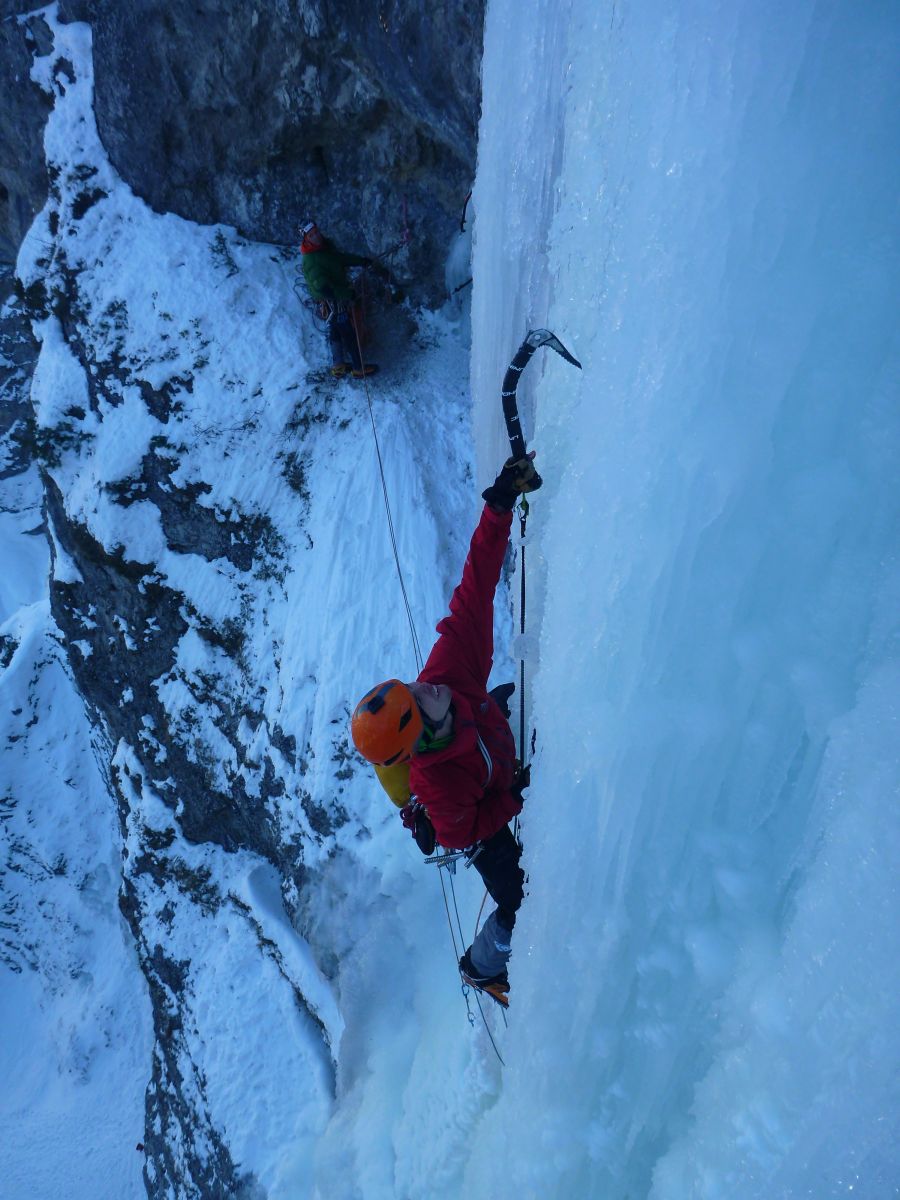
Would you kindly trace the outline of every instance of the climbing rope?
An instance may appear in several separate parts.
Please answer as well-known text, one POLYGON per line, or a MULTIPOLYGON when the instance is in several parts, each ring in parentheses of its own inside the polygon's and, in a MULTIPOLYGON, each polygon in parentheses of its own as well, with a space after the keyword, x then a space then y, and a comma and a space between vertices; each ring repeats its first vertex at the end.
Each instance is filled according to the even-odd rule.
MULTIPOLYGON (((523 495, 519 508, 521 548, 520 591, 520 637, 524 640, 525 628, 526 596, 526 530, 529 507, 527 501, 523 495)), ((522 768, 526 765, 525 717, 526 708, 525 693, 525 671, 524 642, 521 642, 520 667, 520 711, 519 750, 522 768)))
MULTIPOLYGON (((372 401, 367 378, 364 374, 363 381, 378 465, 385 509, 393 554, 410 631, 418 674, 422 671, 424 665, 417 633, 400 560, 385 474, 372 401)), ((358 324, 351 313, 351 320, 357 344, 360 364, 364 369, 365 363, 358 324)))
MULTIPOLYGON (((454 877, 458 854, 444 856, 448 861, 438 862, 438 870, 454 955, 454 959, 457 964, 462 955, 465 942, 459 910, 455 892, 454 877), (456 921, 455 930, 450 909, 451 898, 456 921), (445 871, 449 882, 450 900, 444 880, 445 871)), ((469 993, 473 992, 484 1027, 496 1055, 502 1066, 505 1064, 489 1026, 478 990, 470 987, 465 981, 461 981, 461 990, 467 1011, 467 1020, 474 1029, 476 1023, 469 999, 469 993)), ((486 889, 476 921, 476 937, 487 894, 486 889)), ((504 1011, 503 1018, 506 1025, 506 1016, 504 1011)))
MULTIPOLYGON (((523 494, 519 507, 521 557, 520 576, 520 631, 519 726, 519 749, 520 767, 523 771, 527 765, 525 668, 525 647, 524 643, 526 604, 526 531, 529 508, 528 503, 523 494)), ((514 821, 513 831, 515 838, 519 842, 519 815, 517 814, 514 821)))

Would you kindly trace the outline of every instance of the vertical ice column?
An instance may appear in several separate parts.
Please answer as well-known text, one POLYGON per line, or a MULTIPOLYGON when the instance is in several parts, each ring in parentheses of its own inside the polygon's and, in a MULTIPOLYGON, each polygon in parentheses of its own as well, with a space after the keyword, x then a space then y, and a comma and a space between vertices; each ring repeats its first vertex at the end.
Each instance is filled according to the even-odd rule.
MULTIPOLYGON (((509 450, 499 404, 500 384, 506 367, 527 328, 545 324, 553 282, 548 267, 548 237, 557 197, 557 180, 562 150, 562 116, 565 91, 565 36, 567 7, 543 1, 525 8, 508 0, 499 0, 489 5, 485 27, 482 106, 477 171, 473 198, 475 207, 472 315, 472 361, 473 415, 478 490, 490 482, 509 450)), ((518 391, 526 434, 532 425, 534 384, 542 369, 537 361, 518 391)))

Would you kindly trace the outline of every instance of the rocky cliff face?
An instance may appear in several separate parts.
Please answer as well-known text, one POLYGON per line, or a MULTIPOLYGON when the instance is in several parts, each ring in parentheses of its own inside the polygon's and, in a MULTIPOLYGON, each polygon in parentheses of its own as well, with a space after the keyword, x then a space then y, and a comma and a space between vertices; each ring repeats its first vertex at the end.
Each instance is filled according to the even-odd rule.
MULTIPOLYGON (((255 240, 295 245, 299 222, 311 215, 345 248, 379 255, 400 244, 390 263, 418 296, 435 298, 441 292, 443 261, 474 173, 483 10, 483 0, 457 0, 436 6, 401 0, 373 5, 360 0, 281 0, 277 3, 218 0, 200 3, 105 0, 63 0, 61 17, 89 22, 94 34, 97 127, 112 164, 127 183, 157 211, 169 211, 202 223, 226 222, 255 240)), ((27 79, 29 53, 42 21, 9 22, 2 26, 0 57, 13 103, 0 123, 0 179, 7 255, 18 242, 40 198, 43 169, 38 137, 47 106, 27 79)))
MULTIPOLYGON (((118 898, 148 990, 153 1042, 141 1139, 150 1196, 223 1197, 263 1195, 260 1137, 242 1144, 243 1100, 235 1081, 254 1086, 274 1158, 307 1155, 338 1094, 341 963, 351 958, 356 901, 339 881, 351 848, 357 882, 377 871, 357 856, 388 816, 367 788, 346 741, 348 675, 396 657, 400 616, 361 627, 357 581, 391 573, 386 544, 371 535, 370 497, 378 493, 360 394, 320 373, 325 341, 293 294, 295 264, 288 252, 150 210, 117 176, 155 205, 202 221, 233 221, 264 239, 287 239, 298 216, 312 207, 341 241, 360 234, 378 250, 402 224, 402 197, 414 235, 405 260, 434 285, 444 230, 472 163, 479 12, 460 6, 452 55, 438 53, 452 20, 446 5, 431 26, 410 10, 347 5, 339 23, 326 26, 325 5, 209 6, 68 4, 68 15, 91 18, 99 51, 98 130, 94 128, 90 38, 86 25, 38 17, 2 25, 21 88, 20 171, 7 173, 6 244, 12 246, 47 197, 20 253, 16 299, 2 311, 0 385, 5 475, 39 479, 51 556, 49 631, 96 732, 98 761, 116 811, 123 862, 118 898), (28 162, 50 107, 45 166, 28 162)), ((415 329, 411 314, 385 310, 373 315, 388 369, 412 348, 427 376, 427 356, 453 353, 453 376, 462 378, 466 351, 415 329)), ((379 380, 380 416, 414 494, 416 398, 386 370, 379 380)), ((428 430, 459 428, 465 397, 459 386, 435 409, 433 381, 428 393, 428 430)), ((24 664, 25 645, 13 637, 0 644, 0 668, 40 680, 42 663, 24 664)), ((32 684, 16 721, 40 729, 50 702, 32 684)), ((447 588, 433 565, 422 564, 427 609, 434 620, 447 588)), ((17 725, 5 746, 28 775, 28 742, 17 725)), ((38 817, 10 792, 25 838, 38 817)), ((42 876, 20 907, 40 905, 42 876)), ((465 470, 445 448, 445 473, 465 470)))
POLYGON ((46 199, 47 183, 42 141, 44 127, 50 106, 48 96, 29 78, 34 52, 47 51, 51 41, 47 25, 40 17, 21 23, 16 20, 14 8, 8 3, 0 5, 0 110, 0 263, 13 264, 22 238, 46 199))

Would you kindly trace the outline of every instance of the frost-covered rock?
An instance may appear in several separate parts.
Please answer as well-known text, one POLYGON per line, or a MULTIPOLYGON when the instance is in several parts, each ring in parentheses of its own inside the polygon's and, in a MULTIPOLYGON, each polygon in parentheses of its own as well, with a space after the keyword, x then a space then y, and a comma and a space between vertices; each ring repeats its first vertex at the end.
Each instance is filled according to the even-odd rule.
MULTIPOLYGON (((132 1036, 116 1033, 104 1062, 105 1098, 90 1092, 98 1111, 122 1090, 130 1099, 115 1128, 128 1132, 101 1152, 109 1180, 133 1179, 135 1149, 149 1195, 188 1197, 296 1195, 339 1092, 343 960, 359 937, 356 889, 383 896, 381 843, 391 811, 378 799, 348 746, 347 715, 359 665, 395 660, 406 626, 401 603, 371 605, 357 573, 397 589, 389 538, 371 505, 381 494, 370 420, 378 422, 390 488, 409 513, 403 536, 419 547, 410 589, 431 623, 438 618, 446 587, 429 546, 463 552, 454 533, 438 543, 429 506, 420 502, 420 428, 444 433, 446 471, 460 480, 465 472, 458 431, 466 406, 464 345, 441 319, 370 306, 383 369, 370 417, 364 391, 324 369, 327 342, 295 290, 297 262, 277 248, 152 211, 124 185, 106 157, 93 120, 90 30, 81 23, 63 24, 46 12, 51 53, 36 54, 32 76, 54 103, 45 133, 49 197, 20 250, 13 300, 3 313, 0 382, 5 403, 5 504, 0 527, 19 569, 0 589, 0 684, 12 714, 6 722, 8 854, 0 880, 10 925, 8 969, 41 977, 67 955, 80 961, 100 952, 100 936, 118 936, 125 956, 113 986, 142 997, 132 1036), (108 861, 102 923, 95 929, 76 906, 80 885, 51 884, 92 869, 68 860, 54 826, 69 795, 82 817, 72 855, 87 858, 94 826, 108 861), (81 927, 86 948, 51 947, 49 926, 17 918, 45 903, 48 888, 60 892, 58 928, 81 927), (33 777, 67 727, 93 763, 76 775, 59 755, 34 798, 33 777), (321 904, 339 916, 336 930, 323 920, 321 904), (354 890, 324 884, 351 875, 354 890), (32 562, 20 542, 33 529, 32 562), (18 861, 38 863, 22 880, 18 861)), ((18 1180, 37 1170, 35 1136, 9 1160, 18 1180)), ((14 1093, 9 1104, 35 1125, 50 1111, 14 1093)), ((50 1173, 74 1144, 68 1132, 50 1173)), ((74 1002, 69 985, 60 986, 60 1006, 74 1002)), ((32 1037, 47 1033, 36 1015, 32 1037)))
MULTIPOLYGON (((43 131, 49 108, 48 96, 29 78, 34 53, 46 53, 51 44, 49 29, 39 15, 28 21, 17 21, 14 17, 14 6, 0 4, 0 14, 7 19, 0 20, 0 94, 4 98, 0 110, 0 263, 12 263, 26 231, 45 200, 47 183, 42 143, 43 131)), ((23 11, 33 6, 24 4, 23 11)))
MULTIPOLYGON (((390 259, 392 268, 422 295, 443 293, 443 262, 474 174, 476 133, 480 104, 481 0, 460 0, 424 7, 410 0, 378 6, 356 1, 291 0, 277 4, 221 0, 211 3, 122 4, 117 0, 65 0, 61 18, 89 22, 95 39, 97 120, 102 141, 118 173, 154 208, 205 223, 227 222, 256 240, 296 245, 298 224, 311 214, 346 248, 378 255, 408 238, 408 245, 390 259)), ((45 185, 40 139, 47 104, 28 79, 30 53, 49 42, 42 17, 0 23, 0 62, 8 100, 0 114, 0 234, 11 257, 41 200, 45 185)))

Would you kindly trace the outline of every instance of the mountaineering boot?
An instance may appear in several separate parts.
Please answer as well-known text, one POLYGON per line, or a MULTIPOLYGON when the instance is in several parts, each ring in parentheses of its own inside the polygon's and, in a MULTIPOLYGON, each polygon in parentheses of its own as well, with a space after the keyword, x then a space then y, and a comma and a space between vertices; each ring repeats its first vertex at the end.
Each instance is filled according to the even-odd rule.
POLYGON ((508 994, 509 990, 508 975, 505 969, 496 975, 488 977, 479 974, 473 965, 468 951, 459 959, 459 970, 464 983, 488 994, 498 1003, 507 1008, 509 1004, 508 994))
POLYGON ((358 379, 373 375, 378 372, 379 368, 377 364, 365 364, 360 368, 354 368, 351 373, 353 378, 357 378, 358 379))
POLYGON ((346 363, 335 363, 331 368, 331 373, 334 377, 339 378, 346 376, 350 369, 350 365, 346 363))

